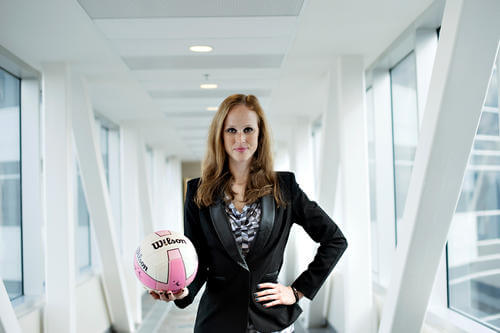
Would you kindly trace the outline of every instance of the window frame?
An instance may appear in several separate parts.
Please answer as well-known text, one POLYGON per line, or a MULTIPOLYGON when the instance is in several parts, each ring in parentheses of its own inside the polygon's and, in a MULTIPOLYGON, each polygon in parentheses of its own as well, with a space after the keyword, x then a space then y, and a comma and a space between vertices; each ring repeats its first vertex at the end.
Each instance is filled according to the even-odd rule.
POLYGON ((45 228, 46 223, 43 212, 43 203, 45 202, 43 186, 43 157, 42 122, 43 110, 41 86, 41 73, 0 45, 0 67, 7 72, 20 80, 20 101, 19 128, 20 208, 21 248, 22 294, 11 301, 15 311, 18 316, 29 312, 36 308, 42 307, 44 303, 45 283, 44 249, 42 232, 45 228), (34 233, 33 230, 40 230, 34 233))

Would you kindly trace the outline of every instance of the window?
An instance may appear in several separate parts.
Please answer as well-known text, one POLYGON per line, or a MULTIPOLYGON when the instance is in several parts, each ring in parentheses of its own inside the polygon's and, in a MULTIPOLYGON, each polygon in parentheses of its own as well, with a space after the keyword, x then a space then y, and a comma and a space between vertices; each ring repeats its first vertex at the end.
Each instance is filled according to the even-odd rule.
POLYGON ((368 149, 369 184, 370 198, 370 209, 371 231, 371 237, 372 269, 374 276, 374 280, 378 281, 379 266, 378 261, 378 245, 377 228, 376 224, 377 222, 376 199, 376 169, 375 146, 375 122, 374 115, 373 94, 373 90, 370 86, 366 92, 367 129, 368 149))
MULTIPOLYGON (((75 211, 76 217, 75 219, 76 223, 75 238, 76 262, 77 272, 81 273, 90 269, 92 265, 91 252, 91 240, 90 221, 90 217, 83 188, 80 171, 77 159, 75 154, 75 173, 76 177, 75 198, 75 211)), ((76 152, 75 146, 74 151, 76 152)))
POLYGON ((22 236, 21 189, 21 172, 20 121, 21 117, 20 98, 20 88, 21 80, 17 78, 0 68, 0 273, 2 277, 10 299, 14 299, 23 295, 23 275, 22 236))
POLYGON ((418 131, 419 121, 417 104, 416 73, 415 54, 412 52, 390 70, 391 86, 392 117, 394 160, 395 213, 396 217, 396 243, 397 245, 398 227, 403 214, 418 140, 418 131))
POLYGON ((448 267, 448 307, 472 318, 492 328, 500 329, 500 141, 498 95, 498 70, 494 67, 467 168, 463 180, 461 192, 452 223, 448 241, 448 267))
POLYGON ((97 121, 97 125, 100 126, 100 135, 101 151, 104 169, 107 185, 109 191, 114 223, 115 223, 115 230, 119 244, 120 251, 123 251, 122 247, 121 226, 121 189, 120 148, 120 141, 119 128, 103 117, 99 117, 97 121))

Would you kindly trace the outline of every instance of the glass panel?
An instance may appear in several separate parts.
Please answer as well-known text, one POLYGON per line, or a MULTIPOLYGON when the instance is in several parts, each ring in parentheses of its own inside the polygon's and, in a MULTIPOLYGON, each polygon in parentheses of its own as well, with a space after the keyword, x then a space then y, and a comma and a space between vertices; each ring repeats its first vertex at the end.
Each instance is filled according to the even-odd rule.
POLYGON ((106 180, 109 190, 109 150, 108 134, 109 132, 107 128, 103 126, 101 126, 100 143, 101 141, 101 151, 106 180))
POLYGON ((391 81, 392 110, 393 128, 394 162, 395 178, 394 182, 395 186, 396 216, 396 242, 397 244, 398 225, 403 213, 416 150, 418 138, 419 121, 417 103, 415 55, 413 51, 390 71, 391 81))
POLYGON ((77 163, 75 160, 76 166, 77 187, 76 192, 76 215, 77 227, 75 235, 76 235, 76 260, 78 272, 84 271, 90 268, 91 264, 90 239, 90 218, 86 201, 84 192, 79 168, 77 163))
POLYGON ((463 182, 460 196, 453 219, 448 240, 448 279, 449 307, 466 315, 492 328, 500 329, 500 139, 499 130, 497 73, 494 68, 472 151, 463 182))
POLYGON ((105 170, 111 203, 114 223, 115 223, 115 230, 119 244, 120 251, 122 251, 121 222, 120 179, 121 179, 120 164, 120 141, 119 132, 120 131, 103 126, 101 128, 101 147, 103 162, 105 170))
POLYGON ((1 69, 0 70, 0 273, 10 299, 16 298, 23 295, 22 248, 21 181, 20 140, 20 80, 1 69))

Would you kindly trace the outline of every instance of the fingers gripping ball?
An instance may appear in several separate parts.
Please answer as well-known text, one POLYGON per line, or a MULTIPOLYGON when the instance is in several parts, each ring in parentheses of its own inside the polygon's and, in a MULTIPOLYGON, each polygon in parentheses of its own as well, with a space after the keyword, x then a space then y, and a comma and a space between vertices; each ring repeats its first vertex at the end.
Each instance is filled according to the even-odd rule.
POLYGON ((198 259, 196 251, 190 240, 184 235, 166 230, 161 230, 147 235, 137 249, 135 253, 134 263, 135 273, 139 280, 147 289, 161 291, 171 291, 175 293, 186 287, 194 280, 198 266, 198 259))

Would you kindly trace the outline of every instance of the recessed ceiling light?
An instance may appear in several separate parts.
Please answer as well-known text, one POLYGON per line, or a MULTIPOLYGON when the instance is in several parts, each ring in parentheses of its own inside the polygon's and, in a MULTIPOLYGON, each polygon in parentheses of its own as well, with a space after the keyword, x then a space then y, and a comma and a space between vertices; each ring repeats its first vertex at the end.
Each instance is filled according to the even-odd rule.
POLYGON ((216 107, 207 107, 206 110, 209 111, 216 111, 219 109, 216 107))
POLYGON ((190 51, 195 52, 203 53, 204 52, 210 52, 214 49, 210 46, 206 45, 194 45, 189 47, 190 51))
POLYGON ((216 84, 204 83, 206 84, 202 84, 201 83, 200 88, 205 89, 215 89, 219 86, 216 84))

